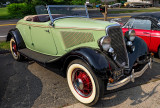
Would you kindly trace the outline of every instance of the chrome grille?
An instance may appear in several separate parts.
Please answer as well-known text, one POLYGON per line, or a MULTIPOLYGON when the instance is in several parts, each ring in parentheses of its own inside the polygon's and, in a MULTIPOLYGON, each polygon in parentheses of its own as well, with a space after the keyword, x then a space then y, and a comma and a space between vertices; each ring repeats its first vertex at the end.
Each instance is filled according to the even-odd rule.
POLYGON ((113 49, 114 49, 116 54, 117 54, 117 61, 122 64, 125 62, 126 65, 128 65, 128 56, 126 52, 126 47, 124 42, 124 38, 122 34, 122 29, 119 27, 118 27, 112 26, 114 27, 110 27, 108 30, 108 34, 111 38, 111 45, 113 49))

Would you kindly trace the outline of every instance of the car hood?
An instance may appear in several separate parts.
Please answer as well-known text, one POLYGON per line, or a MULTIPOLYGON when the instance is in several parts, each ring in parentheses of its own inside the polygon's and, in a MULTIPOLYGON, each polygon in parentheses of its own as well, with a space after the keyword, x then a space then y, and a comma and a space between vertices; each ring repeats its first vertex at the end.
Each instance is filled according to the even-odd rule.
POLYGON ((59 19, 54 22, 55 26, 55 28, 62 28, 75 29, 79 29, 94 30, 105 30, 106 27, 115 23, 110 23, 107 21, 103 21, 97 20, 86 18, 65 18, 63 19, 59 19))

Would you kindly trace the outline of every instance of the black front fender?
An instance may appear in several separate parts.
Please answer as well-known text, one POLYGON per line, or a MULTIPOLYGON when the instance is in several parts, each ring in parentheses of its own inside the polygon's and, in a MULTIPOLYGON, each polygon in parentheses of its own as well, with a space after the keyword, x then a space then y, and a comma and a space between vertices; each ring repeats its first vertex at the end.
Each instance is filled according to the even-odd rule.
MULTIPOLYGON (((62 58, 65 58, 63 68, 65 72, 66 68, 64 67, 68 66, 68 65, 74 58, 76 59, 80 59, 82 60, 90 66, 94 73, 98 76, 102 78, 106 78, 108 75, 109 73, 110 75, 109 70, 109 65, 112 64, 108 61, 110 61, 108 57, 108 59, 106 58, 107 56, 103 54, 104 53, 100 51, 95 49, 87 48, 81 48, 74 50, 70 52, 62 58)), ((112 65, 113 67, 113 64, 112 65)))
POLYGON ((144 55, 147 55, 148 53, 148 49, 147 45, 144 40, 138 37, 136 37, 133 43, 133 44, 135 47, 135 51, 132 53, 128 53, 129 58, 129 62, 130 66, 129 66, 130 68, 131 70, 133 66, 137 59, 138 58, 144 55))
POLYGON ((21 49, 26 48, 24 41, 18 29, 16 27, 15 29, 11 29, 8 34, 7 36, 7 40, 5 41, 10 41, 11 38, 14 37, 18 47, 18 49, 21 49))

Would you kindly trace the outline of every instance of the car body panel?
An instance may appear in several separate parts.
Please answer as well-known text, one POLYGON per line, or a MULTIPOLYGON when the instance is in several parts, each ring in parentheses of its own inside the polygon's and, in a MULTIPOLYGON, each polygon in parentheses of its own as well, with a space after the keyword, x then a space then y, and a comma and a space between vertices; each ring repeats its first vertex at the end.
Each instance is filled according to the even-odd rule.
POLYGON ((56 56, 61 56, 77 47, 87 47, 91 46, 95 48, 99 48, 98 43, 97 45, 97 40, 106 35, 105 30, 107 25, 108 26, 112 24, 113 23, 110 23, 102 21, 98 21, 90 19, 84 18, 67 18, 63 19, 59 19, 54 22, 54 26, 52 26, 50 25, 50 21, 41 23, 39 22, 32 22, 23 20, 23 19, 18 22, 16 27, 19 29, 25 41, 26 45, 26 47, 30 49, 40 53, 49 55, 53 56, 58 55, 56 56), (69 33, 70 35, 65 37, 65 33, 69 33), (76 39, 72 37, 77 36, 77 39, 76 39), (46 32, 48 30, 51 32, 46 32), (88 35, 91 37, 86 37, 88 35), (73 39, 75 40, 77 41, 73 41, 73 39), (38 37, 41 36, 41 38, 38 37))
POLYGON ((151 39, 150 48, 149 46, 150 51, 154 52, 158 52, 158 48, 160 45, 160 31, 154 30, 152 30, 151 35, 151 39))
POLYGON ((113 24, 114 23, 110 23, 103 21, 97 20, 86 18, 82 18, 78 17, 80 18, 67 18, 59 19, 54 22, 55 26, 55 28, 69 28, 81 30, 100 30, 104 31, 106 27, 113 24))
MULTIPOLYGON (((30 28, 31 32, 32 42, 33 42, 34 50, 35 50, 44 54, 53 55, 57 55, 57 49, 55 44, 54 35, 51 30, 52 29, 54 28, 49 27, 45 28, 41 27, 37 27, 32 26, 30 28), (37 33, 38 31, 38 35, 37 33)), ((44 23, 40 23, 38 24, 36 25, 39 26, 37 25, 42 25, 46 26, 50 24, 46 23, 46 25, 42 24, 44 23)), ((36 24, 36 22, 35 22, 31 24, 36 24)))

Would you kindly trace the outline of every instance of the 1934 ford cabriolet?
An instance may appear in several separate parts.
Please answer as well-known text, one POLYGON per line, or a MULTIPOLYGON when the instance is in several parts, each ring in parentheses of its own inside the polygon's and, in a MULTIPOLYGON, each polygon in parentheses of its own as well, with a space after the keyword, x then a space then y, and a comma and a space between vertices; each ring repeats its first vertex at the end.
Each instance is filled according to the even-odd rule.
POLYGON ((48 5, 47 8, 41 6, 37 7, 38 11, 38 15, 30 15, 25 17, 18 22, 15 29, 10 30, 7 37, 7 41, 10 41, 10 49, 14 59, 18 61, 22 60, 24 56, 33 60, 39 63, 43 63, 47 67, 52 67, 58 69, 66 75, 69 87, 76 99, 80 101, 80 102, 89 106, 93 105, 102 97, 105 90, 112 90, 116 89, 125 85, 131 81, 134 82, 135 77, 139 77, 150 67, 151 69, 152 63, 151 54, 148 53, 148 49, 146 44, 141 38, 135 37, 135 33, 132 29, 125 33, 125 36, 123 36, 122 30, 120 25, 103 21, 94 20, 89 18, 88 12, 86 6, 77 6, 73 5, 71 6, 67 5, 63 6, 57 5, 48 5))

